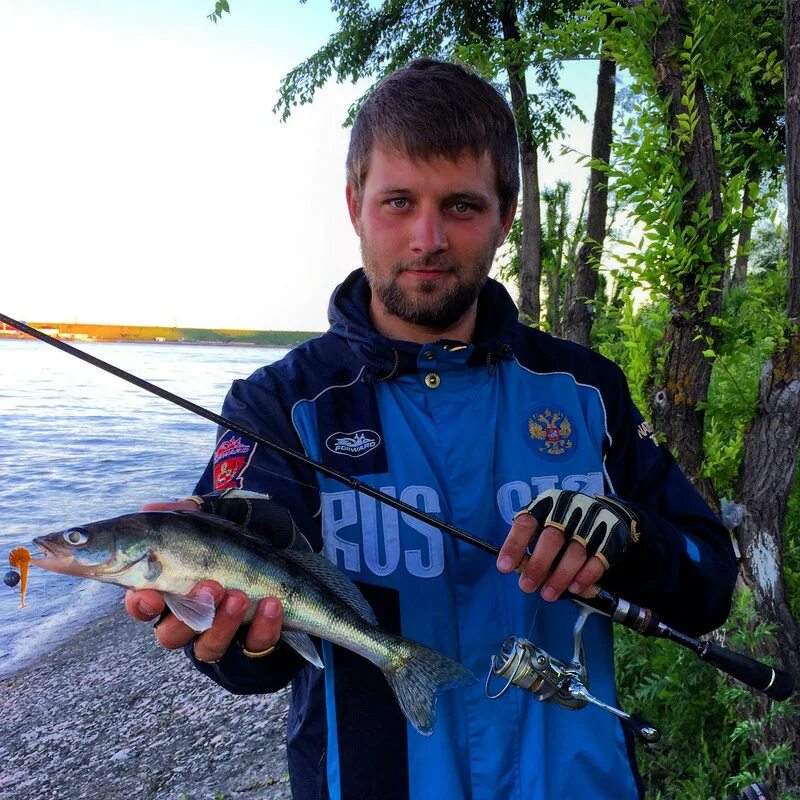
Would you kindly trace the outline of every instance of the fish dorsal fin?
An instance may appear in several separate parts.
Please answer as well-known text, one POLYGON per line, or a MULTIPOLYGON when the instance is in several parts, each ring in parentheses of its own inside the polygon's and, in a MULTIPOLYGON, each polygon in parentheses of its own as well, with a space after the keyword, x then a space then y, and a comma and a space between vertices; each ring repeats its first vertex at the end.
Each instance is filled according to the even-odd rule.
POLYGON ((215 604, 213 595, 209 592, 201 590, 196 596, 184 596, 167 593, 163 593, 165 603, 175 616, 195 631, 199 633, 204 631, 211 627, 215 614, 215 604))
POLYGON ((289 550, 282 551, 282 555, 316 577, 343 602, 354 611, 365 621, 374 626, 378 624, 374 613, 369 604, 355 585, 333 564, 325 557, 316 553, 309 553, 289 550))
POLYGON ((304 658, 320 669, 325 668, 314 645, 311 639, 307 634, 300 631, 292 630, 284 627, 281 632, 281 637, 284 641, 304 658))

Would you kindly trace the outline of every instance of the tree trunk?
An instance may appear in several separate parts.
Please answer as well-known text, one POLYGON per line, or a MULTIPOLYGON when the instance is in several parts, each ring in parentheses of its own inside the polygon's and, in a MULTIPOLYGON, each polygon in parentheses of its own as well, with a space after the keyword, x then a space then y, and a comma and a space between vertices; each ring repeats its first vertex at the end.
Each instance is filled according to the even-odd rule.
POLYGON ((584 234, 586 223, 586 208, 591 182, 587 182, 582 198, 580 209, 571 238, 567 245, 566 264, 564 271, 564 288, 563 292, 565 300, 560 327, 563 335, 567 305, 575 278, 579 244, 584 234))
MULTIPOLYGON (((540 300, 540 290, 542 263, 540 196, 538 174, 538 147, 532 131, 524 66, 519 63, 509 63, 507 67, 512 106, 517 122, 520 144, 522 207, 521 212, 522 228, 519 277, 520 287, 519 310, 524 319, 533 326, 539 326, 541 309, 540 300)), ((500 9, 500 18, 505 41, 519 41, 520 34, 515 0, 504 0, 500 9)))
MULTIPOLYGON (((745 451, 735 497, 744 510, 742 522, 736 532, 742 559, 740 570, 744 581, 752 589, 757 619, 776 625, 774 637, 760 644, 754 657, 772 656, 775 663, 792 674, 796 687, 800 687, 800 629, 789 608, 784 578, 782 533, 789 495, 793 485, 800 441, 800 334, 795 332, 789 345, 765 365, 760 382, 757 414, 745 436, 745 451)), ((754 746, 763 752, 785 742, 794 754, 800 753, 800 726, 794 716, 782 716, 767 724, 754 746)), ((771 771, 769 782, 775 798, 788 789, 800 787, 800 763, 795 758, 789 767, 771 771)), ((767 719, 768 701, 762 699, 755 713, 762 721, 767 719)))
MULTIPOLYGON (((575 275, 569 286, 569 293, 565 300, 563 335, 579 344, 589 347, 593 313, 593 305, 597 284, 597 272, 606 234, 606 220, 608 208, 608 196, 607 177, 600 171, 592 167, 590 176, 589 203, 586 238, 579 252, 575 275)), ((592 159, 609 163, 613 131, 612 123, 615 97, 616 63, 610 59, 601 59, 598 73, 596 106, 591 151, 592 159)))
MULTIPOLYGON (((800 630, 788 604, 783 574, 783 547, 782 534, 789 495, 793 485, 800 446, 800 281, 800 111, 800 0, 784 0, 785 59, 784 70, 786 109, 788 248, 788 264, 790 279, 787 309, 790 327, 788 341, 765 366, 761 376, 756 414, 745 436, 744 454, 736 495, 745 512, 737 533, 742 559, 741 569, 744 580, 752 588, 757 617, 776 625, 774 638, 764 642, 758 656, 768 655, 793 675, 796 687, 800 687, 800 630)), ((800 751, 800 729, 795 718, 783 716, 768 723, 756 746, 764 752, 779 744, 786 744, 795 755, 800 751)), ((800 787, 800 763, 795 757, 789 767, 771 770, 770 779, 775 795, 800 787)), ((767 701, 763 701, 758 715, 767 721, 767 701)))
MULTIPOLYGON (((713 331, 709 323, 710 316, 720 316, 721 292, 710 292, 710 302, 701 312, 698 308, 703 284, 701 270, 685 275, 682 291, 669 287, 670 315, 665 332, 666 354, 663 379, 654 387, 653 418, 656 429, 666 434, 668 446, 676 452, 677 460, 689 479, 712 507, 718 507, 718 500, 710 480, 702 476, 704 413, 697 405, 706 400, 712 364, 703 354, 712 340, 713 331)), ((682 145, 681 170, 693 184, 683 197, 680 225, 690 225, 692 214, 697 212, 704 197, 709 198, 711 219, 716 222, 722 218, 719 169, 717 165, 707 97, 701 80, 696 78, 693 100, 697 117, 689 142, 682 145)), ((670 125, 676 132, 680 130, 678 115, 689 113, 682 101, 686 89, 683 69, 675 54, 682 46, 684 38, 681 22, 686 20, 683 0, 657 0, 657 5, 666 20, 657 30, 653 43, 653 60, 659 92, 669 100, 670 125)), ((721 288, 724 259, 723 244, 718 236, 710 257, 719 268, 719 276, 712 282, 712 288, 721 288)))
POLYGON ((561 336, 561 310, 560 306, 561 288, 561 278, 566 227, 568 214, 567 207, 569 188, 569 184, 559 182, 552 196, 552 204, 548 201, 548 212, 547 234, 550 256, 547 271, 547 282, 548 292, 547 315, 550 332, 556 336, 561 336))
POLYGON ((752 210, 754 206, 754 201, 750 193, 749 184, 758 181, 760 176, 758 166, 752 161, 748 168, 748 178, 743 195, 742 206, 742 227, 739 235, 737 251, 730 284, 731 288, 745 286, 749 258, 748 245, 752 234, 753 222, 752 217, 748 215, 748 210, 752 210))

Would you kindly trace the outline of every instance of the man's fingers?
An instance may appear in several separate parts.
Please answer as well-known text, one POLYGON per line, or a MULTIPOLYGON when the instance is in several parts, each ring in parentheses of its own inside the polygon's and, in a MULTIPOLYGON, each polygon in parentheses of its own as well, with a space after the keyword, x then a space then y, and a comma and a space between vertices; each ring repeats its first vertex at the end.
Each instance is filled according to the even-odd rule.
POLYGON ((264 599, 259 603, 249 629, 245 642, 245 647, 249 652, 260 653, 276 645, 280 636, 283 618, 282 608, 280 603, 276 598, 270 597, 264 599))
POLYGON ((520 574, 519 585, 524 592, 533 592, 543 583, 550 573, 553 562, 564 545, 564 533, 556 528, 548 526, 544 528, 536 543, 533 553, 520 574))
POLYGON ((205 662, 214 662, 219 660, 229 648, 236 633, 243 621, 249 606, 249 601, 246 595, 237 589, 227 593, 217 609, 213 625, 197 637, 193 646, 194 655, 199 660, 205 662))
POLYGON ((128 614, 139 621, 151 621, 164 611, 165 605, 163 598, 157 591, 144 589, 139 591, 127 590, 124 601, 125 607, 128 614))
POLYGON ((569 591, 574 594, 582 594, 595 585, 604 574, 606 568, 604 563, 594 555, 577 574, 572 582, 568 587, 569 591))
POLYGON ((587 561, 586 549, 579 542, 570 542, 565 551, 563 556, 542 588, 542 599, 551 602, 559 598, 566 589, 573 584, 576 577, 582 572, 587 561))
POLYGON ((502 573, 509 573, 515 570, 522 560, 526 549, 536 532, 537 526, 536 520, 530 514, 519 514, 514 520, 508 535, 499 552, 497 562, 497 568, 502 573))

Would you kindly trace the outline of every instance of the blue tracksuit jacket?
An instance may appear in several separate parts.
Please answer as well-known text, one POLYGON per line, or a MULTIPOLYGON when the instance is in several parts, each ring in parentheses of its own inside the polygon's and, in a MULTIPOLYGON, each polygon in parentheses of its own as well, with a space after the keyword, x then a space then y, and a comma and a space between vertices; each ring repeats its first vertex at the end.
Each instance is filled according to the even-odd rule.
MULTIPOLYGON (((518 324, 515 304, 500 285, 490 280, 480 296, 475 339, 467 348, 448 341, 422 345, 386 340, 368 322, 369 287, 359 269, 336 290, 330 305, 331 330, 231 387, 223 414, 499 546, 507 534, 513 515, 544 489, 559 488, 618 495, 637 510, 642 539, 605 578, 606 587, 632 601, 653 608, 668 623, 692 635, 713 629, 727 616, 736 570, 728 533, 695 492, 632 403, 621 370, 593 352, 518 324)), ((440 696, 434 734, 423 738, 406 722, 380 672, 362 658, 322 642, 324 671, 306 664, 286 648, 260 660, 248 659, 235 647, 216 665, 197 664, 199 669, 235 693, 271 692, 294 679, 287 752, 294 797, 399 800, 525 800, 640 797, 630 744, 617 718, 592 706, 574 713, 512 688, 500 700, 487 700, 482 682, 440 696)), ((238 434, 223 430, 197 493, 233 487, 266 492, 289 509, 309 539, 361 587, 383 627, 434 647, 482 676, 506 635, 526 637, 557 657, 569 660, 576 606, 567 600, 549 604, 519 591, 516 575, 500 575, 491 556, 273 453, 238 434)), ((612 632, 609 620, 594 614, 584 632, 592 693, 615 703, 612 632)))

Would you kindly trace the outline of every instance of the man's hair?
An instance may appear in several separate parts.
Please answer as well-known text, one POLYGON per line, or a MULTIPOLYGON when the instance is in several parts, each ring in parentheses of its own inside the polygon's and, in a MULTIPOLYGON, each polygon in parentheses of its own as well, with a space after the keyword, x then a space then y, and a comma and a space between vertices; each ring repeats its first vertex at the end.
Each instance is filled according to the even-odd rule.
POLYGON ((501 215, 505 215, 516 199, 519 189, 519 152, 514 117, 504 97, 487 81, 461 65, 427 59, 417 59, 384 78, 370 94, 358 112, 352 129, 346 165, 348 182, 359 198, 362 194, 367 176, 371 152, 376 144, 410 158, 424 160, 439 156, 455 160, 466 151, 478 158, 485 152, 489 154, 495 168, 495 180, 501 215))

